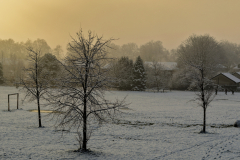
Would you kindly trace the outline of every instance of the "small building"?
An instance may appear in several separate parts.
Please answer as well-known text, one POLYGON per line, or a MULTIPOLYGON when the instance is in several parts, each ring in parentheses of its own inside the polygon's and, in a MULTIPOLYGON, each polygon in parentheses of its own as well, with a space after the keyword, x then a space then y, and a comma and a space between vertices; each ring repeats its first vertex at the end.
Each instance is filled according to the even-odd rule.
POLYGON ((225 66, 221 64, 218 64, 216 67, 219 73, 220 72, 228 72, 228 68, 225 66))
POLYGON ((240 79, 240 72, 236 72, 232 74, 234 75, 234 76, 240 79))
POLYGON ((240 64, 236 65, 238 66, 233 67, 233 69, 232 70, 236 72, 240 72, 240 64))
MULTIPOLYGON (((174 72, 178 69, 177 67, 177 63, 175 62, 156 62, 156 65, 161 68, 161 69, 164 73, 164 74, 172 76, 173 75, 173 71, 174 72)), ((148 61, 144 62, 145 67, 154 68, 154 62, 151 62, 148 61)))
POLYGON ((215 84, 229 90, 233 90, 232 91, 237 89, 238 86, 239 88, 240 80, 240 79, 230 73, 219 73, 219 74, 212 78, 210 79, 213 80, 215 84))
MULTIPOLYGON (((177 63, 175 62, 156 62, 158 66, 159 65, 162 66, 163 69, 166 70, 176 70, 177 68, 177 63)), ((151 62, 148 61, 144 62, 144 64, 150 67, 152 67, 154 63, 155 62, 151 62)))

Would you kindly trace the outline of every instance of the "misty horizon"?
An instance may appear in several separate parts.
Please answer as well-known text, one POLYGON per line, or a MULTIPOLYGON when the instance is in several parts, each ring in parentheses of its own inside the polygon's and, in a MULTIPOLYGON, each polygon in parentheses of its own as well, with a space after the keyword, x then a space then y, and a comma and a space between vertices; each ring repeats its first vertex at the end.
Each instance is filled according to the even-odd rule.
POLYGON ((71 40, 69 35, 74 35, 81 27, 85 31, 91 30, 100 36, 102 35, 106 38, 111 38, 119 39, 114 42, 118 45, 134 42, 139 46, 151 41, 161 41, 164 47, 169 50, 174 49, 192 34, 202 35, 207 33, 219 40, 227 40, 234 43, 240 43, 240 36, 238 30, 240 24, 238 20, 238 16, 240 12, 238 8, 240 2, 236 0, 230 1, 180 1, 174 0, 170 2, 165 0, 158 1, 156 0, 149 1, 148 3, 142 0, 138 1, 134 0, 130 1, 95 1, 59 1, 55 0, 49 1, 45 0, 41 1, 32 1, 24 0, 20 1, 14 0, 9 1, 0 1, 1 17, 1 24, 0 29, 1 39, 7 39, 11 38, 17 42, 26 41, 29 39, 34 40, 38 38, 46 40, 53 49, 56 45, 60 45, 65 49, 66 44, 71 40))

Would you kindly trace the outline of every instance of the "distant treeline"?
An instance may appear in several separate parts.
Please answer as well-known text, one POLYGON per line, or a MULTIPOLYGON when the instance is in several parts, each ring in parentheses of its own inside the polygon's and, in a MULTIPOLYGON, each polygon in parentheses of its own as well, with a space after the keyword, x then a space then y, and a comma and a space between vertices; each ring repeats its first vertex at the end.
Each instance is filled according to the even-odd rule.
POLYGON ((0 74, 0 79, 4 79, 5 84, 12 84, 23 75, 22 72, 23 67, 25 67, 27 63, 26 60, 28 53, 27 48, 30 47, 36 48, 40 48, 42 53, 47 54, 45 53, 50 53, 54 55, 58 58, 62 58, 63 56, 63 51, 61 46, 59 45, 52 49, 47 43, 44 39, 38 39, 34 41, 28 40, 25 42, 15 42, 13 39, 3 40, 0 39, 0 58, 1 68, 0 66, 2 77, 0 74))
POLYGON ((25 42, 15 42, 13 39, 3 40, 0 39, 0 58, 2 63, 4 63, 5 60, 10 59, 16 58, 17 59, 25 59, 27 55, 27 51, 26 48, 31 47, 36 47, 41 48, 42 52, 45 53, 51 53, 55 55, 55 56, 59 58, 59 57, 63 56, 63 51, 61 46, 59 45, 52 49, 44 39, 38 39, 34 41, 30 40, 28 40, 25 42))
POLYGON ((109 49, 109 57, 119 58, 122 57, 128 57, 133 60, 135 60, 140 55, 144 62, 145 61, 157 61, 161 62, 165 61, 176 61, 176 55, 175 57, 176 50, 174 50, 174 49, 170 51, 163 47, 162 42, 160 41, 150 41, 144 44, 139 47, 136 43, 129 43, 121 45, 122 46, 112 43, 108 45, 112 48, 109 49))
MULTIPOLYGON (((151 41, 139 46, 135 43, 129 43, 121 45, 117 45, 113 43, 108 44, 107 52, 107 56, 112 58, 116 58, 115 65, 118 64, 118 69, 122 65, 124 69, 127 65, 121 61, 126 60, 123 57, 127 58, 132 65, 139 55, 144 62, 153 62, 154 66, 151 67, 156 69, 154 70, 146 68, 147 82, 147 88, 155 86, 155 87, 159 88, 159 84, 162 84, 162 86, 166 86, 167 81, 169 84, 169 79, 173 79, 174 83, 176 83, 177 88, 182 88, 182 84, 176 82, 181 79, 178 75, 181 70, 181 63, 178 56, 178 48, 169 51, 163 46, 161 41, 151 41), (178 71, 171 72, 172 78, 168 76, 166 81, 166 73, 162 71, 163 66, 160 65, 155 62, 177 62, 178 66, 177 65, 178 71), (157 84, 153 85, 152 80, 153 82, 154 77, 157 84)), ((0 71, 0 78, 2 82, 4 78, 6 84, 13 84, 18 79, 22 76, 22 68, 27 65, 26 59, 28 55, 28 52, 26 48, 31 47, 41 49, 43 55, 48 53, 53 55, 58 59, 62 59, 69 54, 67 49, 65 54, 61 45, 57 45, 55 48, 51 48, 48 44, 44 39, 30 40, 25 41, 27 42, 15 42, 13 39, 3 40, 0 39, 0 64, 1 62, 0 71)), ((221 65, 225 72, 232 72, 236 66, 240 65, 240 44, 233 43, 225 40, 226 41, 217 41, 221 49, 218 54, 219 54, 221 58, 218 65, 221 65)), ((123 74, 117 74, 121 77, 125 77, 128 75, 122 75, 126 72, 124 70, 123 74)), ((125 81, 129 81, 126 79, 121 82, 125 81)), ((130 74, 127 71, 126 74, 130 74)), ((185 84, 183 88, 186 88, 185 84)))

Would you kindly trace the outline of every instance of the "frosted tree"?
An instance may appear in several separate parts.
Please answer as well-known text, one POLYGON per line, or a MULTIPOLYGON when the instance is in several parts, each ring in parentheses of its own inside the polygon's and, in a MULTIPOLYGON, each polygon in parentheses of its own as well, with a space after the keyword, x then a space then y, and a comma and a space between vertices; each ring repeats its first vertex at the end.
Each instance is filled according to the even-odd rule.
POLYGON ((150 41, 145 44, 141 45, 139 49, 140 55, 144 61, 154 61, 152 60, 159 61, 161 60, 168 61, 169 57, 169 51, 163 47, 162 42, 160 41, 150 41))
POLYGON ((41 115, 40 108, 41 104, 40 103, 41 99, 45 99, 44 95, 47 93, 49 88, 50 88, 47 78, 49 76, 46 72, 44 73, 43 67, 41 64, 41 59, 42 53, 41 48, 36 47, 36 48, 29 47, 28 49, 27 47, 28 53, 27 59, 28 61, 28 67, 27 67, 23 69, 25 76, 20 78, 20 84, 22 87, 22 88, 26 93, 26 94, 25 98, 29 98, 30 101, 37 101, 38 113, 38 117, 39 127, 42 127, 41 119, 41 115))
POLYGON ((232 43, 228 41, 225 40, 220 42, 220 46, 221 46, 223 50, 222 53, 222 59, 221 57, 222 63, 220 64, 223 64, 226 68, 227 66, 228 72, 234 72, 234 67, 239 64, 240 59, 239 54, 240 56, 240 45, 236 44, 237 43, 232 43))
POLYGON ((89 31, 87 36, 85 37, 81 29, 80 30, 68 45, 68 55, 63 63, 61 63, 65 71, 63 71, 59 86, 52 95, 50 100, 55 112, 53 115, 57 121, 57 127, 66 130, 73 130, 77 133, 78 141, 80 146, 77 151, 87 151, 87 143, 90 138, 92 131, 104 122, 107 122, 114 119, 117 114, 120 107, 124 106, 123 101, 116 100, 115 102, 108 101, 105 97, 104 91, 107 90, 112 81, 108 76, 109 69, 103 67, 108 64, 110 59, 106 57, 106 49, 108 45, 114 39, 105 40, 89 31))
POLYGON ((46 53, 45 55, 41 57, 40 64, 39 64, 40 66, 42 75, 47 75, 49 76, 45 76, 45 81, 47 81, 51 87, 57 87, 57 78, 61 72, 61 66, 56 56, 50 53, 46 53))
POLYGON ((132 81, 133 87, 132 85, 133 90, 138 91, 144 91, 146 88, 146 76, 145 69, 143 63, 143 61, 140 56, 138 56, 135 63, 134 62, 133 73, 133 83, 132 81))
POLYGON ((196 96, 194 100, 198 103, 197 104, 203 108, 203 128, 201 132, 206 133, 206 110, 215 96, 214 91, 213 83, 209 78, 214 74, 217 68, 217 65, 219 61, 219 57, 218 53, 220 52, 220 48, 218 42, 212 37, 208 35, 202 35, 200 36, 192 35, 185 41, 180 45, 177 51, 179 55, 179 63, 184 67, 186 76, 186 80, 191 84, 189 88, 191 90, 196 91, 196 96))
POLYGON ((52 52, 54 56, 56 56, 57 59, 61 59, 63 56, 63 50, 61 46, 59 45, 57 45, 53 50, 52 52))
POLYGON ((164 66, 159 63, 155 61, 151 63, 152 64, 147 65, 146 69, 148 74, 147 75, 147 86, 148 88, 152 88, 157 90, 158 93, 162 87, 162 89, 163 89, 167 87, 167 83, 168 81, 166 80, 170 79, 168 75, 167 77, 164 73, 164 66))
POLYGON ((136 58, 139 54, 139 48, 137 44, 133 43, 126 43, 128 44, 123 44, 121 47, 121 51, 122 55, 129 57, 129 59, 136 59, 136 58))

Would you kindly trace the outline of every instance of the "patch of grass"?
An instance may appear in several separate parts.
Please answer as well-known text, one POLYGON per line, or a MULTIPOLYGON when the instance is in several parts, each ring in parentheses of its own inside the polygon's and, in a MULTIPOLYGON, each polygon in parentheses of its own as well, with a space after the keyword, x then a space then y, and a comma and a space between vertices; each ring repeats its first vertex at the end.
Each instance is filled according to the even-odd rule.
MULTIPOLYGON (((56 111, 48 110, 40 110, 41 113, 58 113, 62 114, 63 112, 56 111)), ((27 110, 30 112, 38 112, 38 110, 27 110)))
POLYGON ((117 124, 125 126, 123 125, 129 125, 137 127, 144 126, 149 126, 154 125, 154 123, 144 122, 139 121, 135 121, 131 122, 133 121, 121 120, 117 120, 116 124, 117 124))
MULTIPOLYGON (((185 128, 199 126, 203 126, 203 124, 186 124, 172 123, 162 123, 160 124, 165 125, 175 127, 185 128)), ((216 125, 210 124, 205 125, 212 128, 229 128, 234 127, 234 125, 228 124, 214 124, 216 125)))

